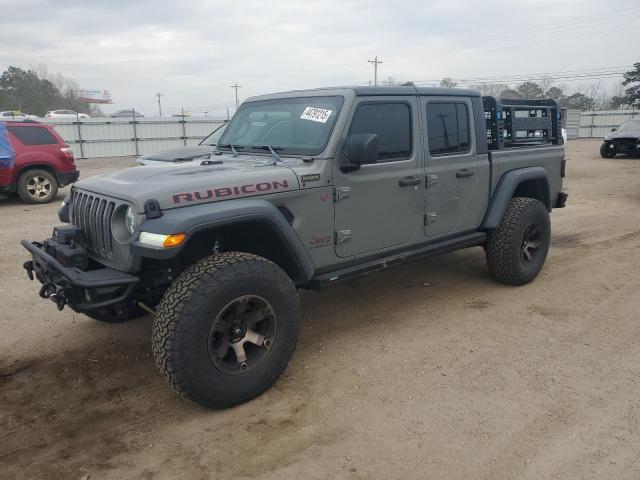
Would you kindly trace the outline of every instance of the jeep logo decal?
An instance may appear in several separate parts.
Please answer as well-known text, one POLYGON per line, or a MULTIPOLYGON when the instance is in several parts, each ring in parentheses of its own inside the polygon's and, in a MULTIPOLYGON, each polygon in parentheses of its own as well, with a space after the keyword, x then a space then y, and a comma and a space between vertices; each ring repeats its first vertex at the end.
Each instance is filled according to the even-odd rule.
POLYGON ((200 191, 185 193, 174 194, 172 198, 175 204, 179 204, 185 202, 190 202, 206 200, 213 200, 226 197, 235 197, 255 193, 263 193, 284 188, 288 188, 288 183, 286 179, 281 181, 266 182, 229 187, 225 187, 200 191))

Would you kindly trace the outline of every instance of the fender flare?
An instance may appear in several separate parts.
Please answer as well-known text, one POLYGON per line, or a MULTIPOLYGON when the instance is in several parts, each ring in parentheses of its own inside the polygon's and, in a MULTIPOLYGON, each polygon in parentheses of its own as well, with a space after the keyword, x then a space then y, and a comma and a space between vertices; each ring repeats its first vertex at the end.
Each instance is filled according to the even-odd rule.
POLYGON ((255 222, 264 222, 277 233, 283 247, 287 249, 288 253, 295 263, 296 267, 294 282, 299 285, 306 283, 314 276, 315 268, 310 256, 301 240, 278 208, 273 204, 267 201, 259 199, 237 199, 235 200, 195 205, 164 210, 162 216, 156 219, 145 221, 141 227, 141 231, 163 234, 186 233, 187 239, 179 246, 167 249, 147 246, 139 243, 137 235, 132 245, 133 253, 141 257, 159 259, 171 259, 178 255, 183 248, 195 234, 204 231, 240 223, 255 222))
POLYGON ((546 190, 546 196, 545 205, 550 211, 550 205, 548 200, 550 199, 550 189, 546 170, 541 167, 527 167, 506 172, 500 179, 493 195, 489 203, 489 207, 481 225, 481 229, 495 229, 500 224, 504 211, 519 185, 527 181, 539 179, 543 180, 546 190))

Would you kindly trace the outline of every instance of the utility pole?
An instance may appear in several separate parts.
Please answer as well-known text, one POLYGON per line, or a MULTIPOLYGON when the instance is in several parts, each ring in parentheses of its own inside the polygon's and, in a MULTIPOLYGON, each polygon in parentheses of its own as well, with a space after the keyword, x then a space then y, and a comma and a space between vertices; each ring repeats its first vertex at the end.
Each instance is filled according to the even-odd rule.
POLYGON ((368 63, 370 63, 374 65, 374 85, 378 86, 377 85, 377 77, 378 65, 383 63, 380 59, 379 61, 377 55, 374 60, 368 60, 368 63))
POLYGON ((159 113, 159 117, 163 116, 162 115, 161 102, 161 97, 165 95, 161 93, 156 93, 155 96, 157 97, 159 113))
POLYGON ((238 94, 238 89, 242 87, 242 86, 237 84, 237 81, 235 84, 230 86, 230 87, 235 89, 235 102, 236 110, 237 110, 239 105, 238 94))

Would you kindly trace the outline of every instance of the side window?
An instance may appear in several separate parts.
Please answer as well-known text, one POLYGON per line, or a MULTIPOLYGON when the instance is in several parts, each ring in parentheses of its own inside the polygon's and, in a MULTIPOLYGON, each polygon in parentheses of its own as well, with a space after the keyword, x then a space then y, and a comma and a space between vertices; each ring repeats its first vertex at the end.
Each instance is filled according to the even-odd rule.
POLYGON ((426 112, 427 116, 427 124, 429 148, 431 155, 440 155, 464 153, 468 151, 470 147, 469 132, 469 119, 467 105, 463 103, 428 103, 426 112))
POLYGON ((362 104, 358 106, 350 126, 349 135, 358 134, 378 134, 378 162, 396 161, 410 157, 412 148, 411 133, 411 114, 409 105, 404 103, 375 103, 371 104, 362 104))
POLYGON ((43 127, 29 126, 9 126, 8 129, 23 145, 41 145, 56 144, 58 143, 57 139, 53 136, 49 130, 43 127))

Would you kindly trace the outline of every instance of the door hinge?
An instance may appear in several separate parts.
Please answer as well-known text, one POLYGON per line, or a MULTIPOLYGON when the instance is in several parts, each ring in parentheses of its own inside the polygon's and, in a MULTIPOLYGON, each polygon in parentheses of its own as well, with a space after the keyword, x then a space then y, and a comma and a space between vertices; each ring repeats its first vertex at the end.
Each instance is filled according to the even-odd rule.
POLYGON ((437 218, 437 216, 436 212, 429 212, 425 214, 424 219, 424 225, 428 225, 435 222, 437 218))
POLYGON ((438 180, 438 176, 436 175, 431 174, 426 176, 425 187, 426 188, 430 188, 437 184, 438 180))
POLYGON ((337 232, 336 233, 336 238, 335 242, 339 245, 346 242, 350 241, 352 236, 352 231, 350 230, 341 230, 337 232))
POLYGON ((334 202, 338 202, 345 198, 349 197, 351 193, 351 188, 349 187, 336 187, 334 190, 334 202))

